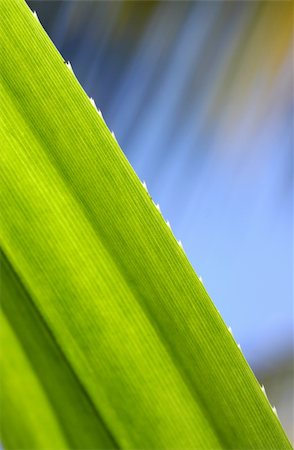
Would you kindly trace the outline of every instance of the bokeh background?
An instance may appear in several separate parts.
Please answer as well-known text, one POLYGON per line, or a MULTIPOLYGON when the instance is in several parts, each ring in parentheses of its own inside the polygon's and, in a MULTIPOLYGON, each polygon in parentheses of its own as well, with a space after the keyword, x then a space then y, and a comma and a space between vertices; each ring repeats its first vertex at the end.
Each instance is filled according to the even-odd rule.
POLYGON ((280 419, 293 443, 294 376, 293 369, 293 129, 294 82, 293 2, 241 1, 169 1, 26 1, 36 11, 43 26, 65 59, 70 61, 80 83, 102 111, 105 119, 140 178, 145 181, 154 200, 159 203, 164 216, 171 223, 175 236, 181 240, 189 258, 227 324, 231 326, 235 337, 261 383, 265 384, 271 402, 276 405, 280 419))

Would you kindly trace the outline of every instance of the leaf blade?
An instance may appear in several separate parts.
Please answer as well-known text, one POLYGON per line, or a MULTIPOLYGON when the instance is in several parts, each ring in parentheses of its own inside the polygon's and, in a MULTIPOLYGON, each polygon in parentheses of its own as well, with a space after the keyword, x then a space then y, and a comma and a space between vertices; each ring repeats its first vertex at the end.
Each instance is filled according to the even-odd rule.
POLYGON ((1 88, 5 117, 6 140, 2 157, 5 171, 2 183, 3 224, 2 245, 7 257, 79 379, 83 380, 83 385, 118 446, 129 448, 290 448, 288 441, 252 373, 181 249, 120 150, 103 121, 43 31, 23 3, 11 1, 1 5, 5 17, 2 35, 4 61, 1 88))

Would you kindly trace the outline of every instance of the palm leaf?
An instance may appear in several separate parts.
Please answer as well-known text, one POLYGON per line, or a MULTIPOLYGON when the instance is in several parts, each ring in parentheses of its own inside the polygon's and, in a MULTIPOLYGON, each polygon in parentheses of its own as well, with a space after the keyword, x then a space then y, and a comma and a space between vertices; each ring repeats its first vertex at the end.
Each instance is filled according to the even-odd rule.
POLYGON ((141 448, 225 448, 264 449, 291 448, 278 420, 241 352, 163 218, 127 161, 104 121, 31 12, 22 0, 1 1, 1 33, 2 67, 1 90, 3 148, 1 153, 3 172, 1 180, 2 228, 1 239, 2 316, 1 337, 4 350, 1 359, 2 438, 5 448, 141 448))

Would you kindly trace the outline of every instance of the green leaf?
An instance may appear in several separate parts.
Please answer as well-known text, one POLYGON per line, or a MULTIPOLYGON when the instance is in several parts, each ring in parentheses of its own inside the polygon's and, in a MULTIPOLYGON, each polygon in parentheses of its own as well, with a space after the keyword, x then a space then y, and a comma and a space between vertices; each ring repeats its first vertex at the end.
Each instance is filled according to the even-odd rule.
POLYGON ((3 351, 1 357, 1 433, 5 448, 55 449, 68 448, 90 449, 107 448, 161 449, 224 448, 241 449, 287 449, 291 447, 276 416, 247 363, 175 238, 126 159, 108 128, 36 19, 22 0, 1 1, 1 119, 2 151, 1 203, 2 209, 1 258, 2 298, 1 335, 3 351))

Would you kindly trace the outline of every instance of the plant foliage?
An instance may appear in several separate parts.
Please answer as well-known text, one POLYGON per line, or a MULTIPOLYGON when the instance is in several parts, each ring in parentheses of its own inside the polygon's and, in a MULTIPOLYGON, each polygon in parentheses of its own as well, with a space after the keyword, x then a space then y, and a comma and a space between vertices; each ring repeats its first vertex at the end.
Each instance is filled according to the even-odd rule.
POLYGON ((166 223, 126 159, 102 118, 81 87, 73 74, 23 0, 6 0, 1 2, 1 125, 2 147, 1 205, 2 211, 1 252, 1 435, 5 448, 54 449, 70 448, 201 449, 291 449, 278 419, 234 340, 166 223))

